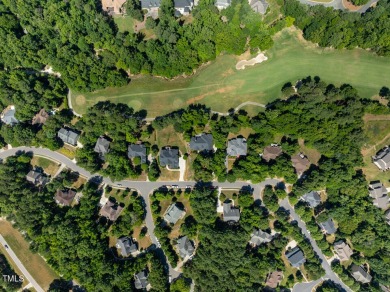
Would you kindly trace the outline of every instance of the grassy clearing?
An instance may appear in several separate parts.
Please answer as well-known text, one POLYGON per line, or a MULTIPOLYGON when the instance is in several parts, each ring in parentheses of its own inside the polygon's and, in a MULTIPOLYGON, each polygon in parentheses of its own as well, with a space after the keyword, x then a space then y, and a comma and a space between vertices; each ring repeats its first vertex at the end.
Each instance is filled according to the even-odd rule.
POLYGON ((28 271, 37 282, 43 289, 47 290, 51 282, 59 277, 48 265, 42 257, 37 254, 32 253, 29 249, 29 244, 17 230, 12 227, 11 223, 4 221, 0 221, 0 232, 19 259, 24 265, 28 271))
POLYGON ((303 139, 299 139, 298 142, 300 147, 300 151, 306 155, 310 162, 310 163, 315 164, 317 165, 319 160, 321 156, 321 154, 319 151, 304 144, 304 140, 303 139))
POLYGON ((142 238, 140 238, 140 233, 143 226, 137 226, 139 227, 134 227, 133 233, 133 237, 135 238, 139 245, 139 249, 147 249, 152 243, 150 239, 149 235, 147 235, 142 238))
POLYGON ((75 149, 74 148, 70 146, 64 145, 63 147, 57 150, 57 152, 61 153, 62 154, 70 159, 74 159, 76 155, 75 149))
POLYGON ((113 19, 118 28, 119 32, 125 32, 134 33, 134 27, 136 20, 129 16, 127 16, 117 15, 113 17, 113 19))
POLYGON ((174 128, 173 125, 172 125, 160 130, 156 130, 155 133, 155 142, 161 150, 162 147, 168 146, 175 147, 179 147, 180 150, 182 154, 186 153, 187 152, 187 148, 186 146, 187 144, 184 139, 182 134, 177 132, 174 128))
POLYGON ((52 176, 57 172, 60 166, 56 163, 48 159, 42 157, 36 156, 34 156, 31 161, 31 165, 34 166, 41 167, 44 171, 46 173, 52 176))
POLYGON ((158 116, 186 106, 195 102, 203 103, 218 111, 225 112, 230 108, 235 107, 246 101, 251 101, 266 104, 281 96, 280 89, 287 82, 297 80, 307 76, 319 76, 326 82, 341 86, 340 82, 348 83, 356 87, 362 96, 370 97, 378 93, 379 89, 383 86, 390 83, 390 75, 384 74, 390 67, 390 58, 380 57, 364 50, 336 50, 319 48, 314 45, 303 40, 299 32, 290 28, 275 36, 275 44, 266 54, 269 59, 258 65, 237 71, 234 67, 239 57, 227 55, 220 56, 208 65, 203 66, 190 78, 179 77, 169 81, 161 78, 146 76, 137 76, 126 86, 118 88, 109 88, 91 93, 82 94, 72 91, 72 103, 77 113, 85 113, 87 108, 99 101, 106 100, 125 103, 137 110, 146 109, 149 117, 158 116))
POLYGON ((173 171, 169 170, 165 168, 161 168, 161 174, 158 180, 159 181, 179 181, 180 175, 180 171, 175 170, 173 171))

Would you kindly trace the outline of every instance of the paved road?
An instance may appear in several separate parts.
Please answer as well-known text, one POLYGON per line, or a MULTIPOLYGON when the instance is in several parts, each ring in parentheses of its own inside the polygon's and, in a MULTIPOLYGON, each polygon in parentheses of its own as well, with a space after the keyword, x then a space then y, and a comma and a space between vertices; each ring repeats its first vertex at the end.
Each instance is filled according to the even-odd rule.
POLYGON ((320 257, 321 263, 322 266, 325 271, 325 275, 326 274, 324 278, 327 278, 338 284, 346 291, 353 291, 346 285, 345 285, 333 271, 330 266, 321 250, 318 246, 316 242, 311 236, 307 229, 305 224, 301 219, 296 213, 295 211, 289 203, 288 199, 283 199, 285 200, 281 201, 280 206, 289 211, 290 213, 291 218, 297 222, 302 231, 306 238, 308 238, 312 246, 315 253, 320 257))
POLYGON ((1 234, 0 237, 0 242, 3 246, 7 245, 9 247, 5 249, 19 269, 23 274, 25 277, 35 289, 38 292, 44 292, 44 291, 30 274, 24 266, 20 261, 16 255, 9 246, 1 234))
MULTIPOLYGON (((345 10, 349 11, 344 7, 343 2, 342 0, 333 0, 332 2, 328 3, 324 3, 307 0, 298 0, 303 4, 309 5, 311 6, 318 5, 322 5, 326 7, 333 7, 334 9, 345 10)), ((352 12, 356 12, 363 13, 367 11, 372 5, 378 2, 378 0, 371 0, 366 4, 361 7, 361 8, 356 11, 350 11, 352 12)))
POLYGON ((314 288, 315 287, 324 280, 324 278, 320 278, 320 279, 314 281, 308 282, 299 283, 295 284, 292 290, 292 292, 312 292, 314 288))

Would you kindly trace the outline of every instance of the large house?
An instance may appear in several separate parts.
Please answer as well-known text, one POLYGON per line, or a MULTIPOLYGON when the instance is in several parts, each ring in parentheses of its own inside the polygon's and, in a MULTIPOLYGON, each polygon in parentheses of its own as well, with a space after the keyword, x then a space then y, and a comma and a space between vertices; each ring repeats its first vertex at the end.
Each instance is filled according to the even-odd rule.
POLYGON ((187 236, 183 236, 177 240, 177 247, 179 251, 180 256, 183 258, 190 257, 194 252, 195 248, 193 242, 190 240, 189 240, 187 236))
POLYGON ((107 12, 109 15, 113 15, 122 14, 125 12, 124 3, 127 1, 125 0, 102 0, 101 2, 103 11, 107 12))
POLYGON ((263 159, 268 162, 271 160, 275 160, 276 158, 282 154, 282 148, 276 144, 271 144, 270 146, 266 146, 264 149, 262 156, 263 159))
POLYGON ((383 210, 387 210, 389 203, 389 198, 387 190, 381 182, 377 181, 375 182, 371 182, 369 185, 369 194, 373 199, 373 204, 377 207, 383 210))
POLYGON ((136 157, 140 157, 141 163, 141 164, 145 164, 147 161, 147 153, 146 146, 143 144, 132 144, 128 146, 128 158, 131 159, 135 158, 136 157))
POLYGON ((345 261, 349 260, 353 252, 349 245, 343 241, 341 240, 340 240, 334 243, 334 249, 337 254, 340 261, 345 261))
POLYGON ((251 238, 249 242, 251 246, 259 246, 264 243, 270 243, 273 238, 274 237, 270 234, 263 231, 259 229, 256 230, 255 229, 251 235, 251 238))
MULTIPOLYGON (((175 16, 179 17, 183 15, 188 15, 191 11, 192 10, 194 5, 194 1, 192 0, 174 0, 175 16)), ((161 0, 141 0, 141 7, 142 9, 147 11, 146 16, 151 16, 155 19, 158 15, 158 11, 161 4, 161 0)))
POLYGON ((26 176, 26 180, 35 185, 44 185, 46 184, 48 180, 46 176, 40 172, 35 170, 31 170, 26 176))
POLYGON ((238 222, 240 218, 240 212, 238 208, 234 208, 234 207, 231 202, 228 202, 223 204, 223 221, 226 222, 238 222))
POLYGON ((139 290, 147 289, 150 285, 148 281, 148 275, 146 270, 144 270, 140 272, 139 273, 134 275, 135 282, 134 282, 136 290, 137 289, 141 289, 139 290))
POLYGON ((302 196, 301 195, 301 200, 305 201, 310 207, 310 208, 314 208, 321 204, 321 199, 319 193, 316 191, 312 191, 308 193, 307 193, 302 196))
POLYGON ((356 266, 358 265, 353 264, 351 269, 351 273, 355 280, 364 284, 371 282, 372 276, 365 271, 361 266, 356 266))
POLYGON ((292 266, 297 268, 299 267, 306 262, 306 260, 302 251, 299 247, 296 247, 291 250, 285 253, 286 256, 288 260, 292 266))
POLYGON ((76 196, 76 192, 70 189, 66 189, 68 188, 62 190, 60 189, 57 190, 54 198, 57 204, 64 206, 71 206, 71 202, 72 203, 75 196, 76 196))
POLYGON ((41 125, 45 124, 49 116, 49 115, 43 108, 33 117, 32 121, 32 125, 41 125))
POLYGON ((132 254, 138 251, 138 247, 136 242, 132 239, 128 237, 122 237, 117 240, 116 247, 121 250, 121 254, 123 257, 127 257, 132 254))
POLYGON ((249 0, 249 4, 254 11, 262 15, 264 15, 266 12, 269 5, 265 0, 249 0))
POLYGON ((209 151, 213 150, 213 136, 210 134, 201 134, 203 135, 198 135, 191 138, 189 145, 191 150, 198 151, 209 151))
POLYGON ((16 111, 14 106, 13 105, 8 107, 2 112, 1 117, 1 121, 5 124, 11 126, 15 125, 16 124, 20 122, 15 118, 15 113, 16 111))
POLYGON ((160 151, 159 161, 161 166, 163 167, 167 167, 171 169, 178 169, 179 167, 179 150, 175 148, 166 147, 160 151))
POLYGON ((186 212, 180 208, 177 204, 173 204, 169 206, 164 216, 164 220, 169 223, 174 224, 185 215, 186 212))
POLYGON ((227 155, 230 156, 234 156, 238 157, 239 156, 243 156, 247 155, 247 142, 245 138, 236 138, 228 141, 227 151, 227 155))
POLYGON ((69 144, 76 147, 79 136, 76 132, 63 128, 61 128, 58 132, 58 137, 65 143, 69 144))
POLYGON ((116 203, 112 202, 109 199, 106 204, 102 207, 99 213, 99 215, 105 217, 109 220, 114 222, 115 221, 117 220, 120 214, 123 209, 123 207, 116 203))
POLYGON ((375 165, 381 170, 384 171, 388 170, 390 167, 390 148, 387 146, 381 150, 374 156, 372 156, 372 160, 375 165))
POLYGON ((330 235, 336 233, 337 230, 332 219, 330 217, 329 219, 323 222, 319 223, 319 225, 323 233, 326 234, 330 235))
POLYGON ((106 139, 103 137, 99 137, 95 145, 94 150, 97 154, 98 153, 101 158, 104 159, 105 154, 108 153, 109 149, 110 141, 106 139))
POLYGON ((299 177, 309 168, 310 164, 310 162, 304 154, 300 153, 297 154, 291 157, 292 164, 295 169, 297 174, 299 177))

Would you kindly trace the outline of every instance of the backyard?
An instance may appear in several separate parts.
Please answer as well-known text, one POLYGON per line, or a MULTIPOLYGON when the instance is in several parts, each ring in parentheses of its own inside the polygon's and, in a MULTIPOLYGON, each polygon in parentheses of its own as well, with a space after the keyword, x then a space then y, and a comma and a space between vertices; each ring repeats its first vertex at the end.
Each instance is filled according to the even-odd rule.
MULTIPOLYGON (((72 92, 72 103, 77 113, 85 113, 88 107, 99 101, 107 100, 125 103, 137 110, 143 109, 147 110, 148 117, 155 117, 196 102, 204 103, 214 110, 224 112, 239 105, 244 102, 249 101, 265 104, 281 96, 280 89, 287 82, 292 82, 307 76, 320 76, 324 81, 340 85, 340 80, 357 88, 362 96, 370 97, 378 93, 381 87, 390 83, 390 75, 384 74, 390 66, 390 58, 380 57, 364 50, 359 49, 351 50, 336 50, 319 48, 315 45, 304 40, 296 29, 290 28, 276 35, 274 46, 265 53, 269 60, 257 65, 237 72, 235 65, 239 57, 228 55, 219 56, 215 61, 203 66, 191 77, 180 77, 169 81, 162 78, 147 76, 135 76, 127 86, 116 88, 109 88, 91 93, 82 93, 72 92)), ((255 106, 247 106, 242 109, 253 108, 255 106)))

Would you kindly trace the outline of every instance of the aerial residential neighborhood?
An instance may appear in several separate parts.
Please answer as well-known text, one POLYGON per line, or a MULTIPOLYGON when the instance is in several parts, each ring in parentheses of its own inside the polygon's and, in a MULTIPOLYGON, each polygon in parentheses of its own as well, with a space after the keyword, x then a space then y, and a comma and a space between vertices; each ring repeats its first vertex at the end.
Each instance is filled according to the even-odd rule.
POLYGON ((0 291, 164 291, 181 292, 210 291, 356 292, 361 291, 390 292, 390 78, 390 0, 124 0, 10 1, 0 0, 0 262, 0 291))

